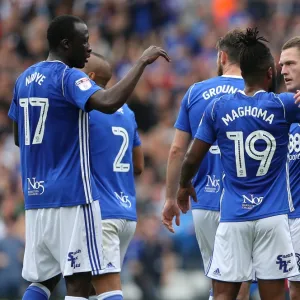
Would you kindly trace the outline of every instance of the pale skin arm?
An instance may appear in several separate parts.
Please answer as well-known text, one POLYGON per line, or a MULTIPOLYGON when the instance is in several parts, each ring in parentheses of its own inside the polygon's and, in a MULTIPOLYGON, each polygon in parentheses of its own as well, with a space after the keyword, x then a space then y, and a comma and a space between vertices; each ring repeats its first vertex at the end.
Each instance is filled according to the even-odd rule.
POLYGON ((203 159, 209 150, 212 145, 200 140, 194 139, 187 153, 186 154, 182 165, 180 177, 179 188, 177 195, 177 202, 178 206, 183 213, 187 213, 190 208, 190 204, 189 197, 191 197, 197 203, 197 199, 196 194, 191 182, 192 178, 194 177, 198 170, 200 166, 203 159))
POLYGON ((138 146, 133 148, 133 159, 134 173, 135 175, 139 175, 143 172, 144 168, 144 156, 143 151, 141 146, 138 146))
POLYGON ((183 162, 184 156, 187 150, 191 139, 191 135, 187 132, 176 129, 175 134, 169 153, 167 168, 166 181, 166 199, 162 213, 162 222, 170 232, 175 233, 172 222, 175 216, 175 222, 178 227, 180 224, 180 212, 178 206, 176 202, 176 194, 178 189, 179 183, 180 170, 183 162))

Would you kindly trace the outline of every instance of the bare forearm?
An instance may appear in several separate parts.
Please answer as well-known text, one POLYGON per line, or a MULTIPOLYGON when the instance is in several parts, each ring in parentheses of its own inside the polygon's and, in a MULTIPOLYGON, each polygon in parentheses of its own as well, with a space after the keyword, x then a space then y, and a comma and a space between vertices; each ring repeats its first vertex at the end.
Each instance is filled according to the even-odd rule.
POLYGON ((186 156, 183 162, 183 163, 180 176, 180 186, 183 187, 188 187, 192 179, 195 175, 196 174, 198 169, 199 169, 200 163, 192 160, 187 156, 186 156))
POLYGON ((182 152, 176 153, 176 150, 174 151, 171 150, 169 156, 167 168, 166 185, 166 198, 169 200, 176 201, 176 195, 179 184, 180 172, 180 168, 181 168, 184 157, 184 152, 182 152))

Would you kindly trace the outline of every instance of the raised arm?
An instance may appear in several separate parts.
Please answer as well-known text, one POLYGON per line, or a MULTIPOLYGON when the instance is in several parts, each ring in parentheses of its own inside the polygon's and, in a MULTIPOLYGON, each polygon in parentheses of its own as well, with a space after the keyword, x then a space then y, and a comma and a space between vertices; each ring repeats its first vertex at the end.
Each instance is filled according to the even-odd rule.
POLYGON ((94 109, 106 113, 111 114, 115 112, 126 102, 133 91, 143 72, 146 66, 154 62, 157 58, 161 56, 165 58, 169 63, 170 59, 168 55, 162 48, 155 46, 151 46, 147 49, 146 49, 142 55, 133 67, 127 74, 124 78, 111 88, 106 90, 100 90, 94 93, 89 99, 86 106, 86 110, 92 110, 94 109))

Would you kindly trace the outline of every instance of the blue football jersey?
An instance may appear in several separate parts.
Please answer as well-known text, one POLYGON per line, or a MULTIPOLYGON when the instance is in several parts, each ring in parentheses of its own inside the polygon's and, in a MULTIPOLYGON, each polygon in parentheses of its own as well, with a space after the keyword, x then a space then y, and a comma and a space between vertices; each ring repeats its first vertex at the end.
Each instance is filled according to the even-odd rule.
POLYGON ((300 170, 300 124, 296 123, 291 125, 290 131, 289 142, 289 167, 290 183, 291 193, 295 210, 289 214, 289 218, 300 218, 300 178, 299 174, 300 170))
POLYGON ((134 114, 126 104, 115 113, 109 115, 96 111, 90 112, 90 133, 92 170, 95 175, 96 184, 100 194, 101 213, 103 219, 118 219, 137 220, 136 209, 136 203, 133 160, 133 148, 141 144, 137 131, 137 126, 134 114))
POLYGON ((300 120, 300 110, 294 103, 293 94, 285 93, 278 95, 261 91, 250 97, 240 92, 233 95, 225 95, 209 104, 200 123, 196 136, 199 139, 211 144, 217 140, 221 153, 221 158, 224 171, 224 177, 223 181, 224 187, 223 194, 221 198, 221 221, 242 221, 253 220, 287 213, 294 210, 290 192, 288 165, 288 146, 290 125, 300 120))
MULTIPOLYGON (((223 76, 215 77, 202 82, 196 83, 189 88, 183 99, 177 120, 175 124, 175 128, 189 133, 194 138, 198 128, 200 120, 208 104, 217 97, 227 93, 232 94, 244 88, 244 82, 241 76, 227 76, 223 76)), ((221 178, 222 176, 222 169, 219 148, 215 142, 205 157, 199 170, 193 180, 193 184, 197 195, 198 202, 196 203, 192 200, 192 208, 219 211, 220 209, 220 198, 223 187, 221 178)))
POLYGON ((89 151, 89 124, 88 114, 85 110, 85 105, 90 96, 100 88, 81 71, 71 68, 59 61, 44 61, 31 66, 20 75, 15 85, 13 100, 9 112, 9 117, 18 123, 19 142, 21 161, 21 173, 26 209, 63 207, 64 206, 75 206, 88 203, 99 198, 97 192, 93 176, 90 172, 89 151))

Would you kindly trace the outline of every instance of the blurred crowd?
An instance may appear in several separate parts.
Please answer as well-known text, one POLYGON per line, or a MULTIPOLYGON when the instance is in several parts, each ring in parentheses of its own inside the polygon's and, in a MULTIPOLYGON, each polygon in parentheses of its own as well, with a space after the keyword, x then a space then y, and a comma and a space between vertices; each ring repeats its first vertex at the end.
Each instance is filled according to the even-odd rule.
MULTIPOLYGON (((182 97, 190 85, 216 75, 216 41, 228 30, 237 27, 257 26, 270 42, 276 61, 278 61, 282 44, 289 38, 300 33, 300 1, 295 0, 117 0, 0 0, 0 204, 0 298, 17 300, 27 283, 21 279, 22 260, 24 248, 24 214, 22 190, 19 173, 19 153, 13 142, 11 121, 7 117, 15 80, 24 69, 38 61, 47 59, 46 31, 50 20, 55 16, 62 14, 73 14, 81 17, 88 25, 90 33, 90 43, 94 52, 104 55, 113 66, 114 74, 108 86, 113 85, 122 78, 148 45, 158 45, 164 48, 172 59, 171 64, 160 59, 148 68, 137 86, 128 103, 136 115, 145 155, 145 171, 136 181, 139 222, 135 237, 130 246, 123 271, 124 293, 125 299, 132 300, 207 299, 209 283, 203 274, 201 258, 195 237, 191 214, 182 217, 182 223, 174 235, 169 234, 161 225, 160 214, 164 201, 165 177, 168 152, 174 133, 173 127, 182 97)), ((63 290, 63 285, 60 285, 52 299, 58 299, 63 290)))

